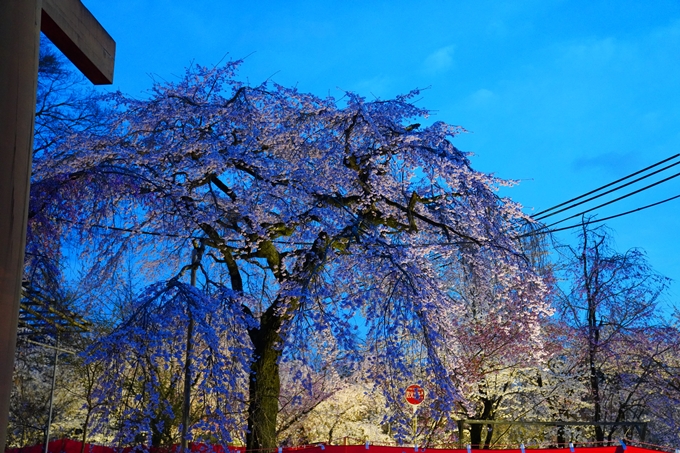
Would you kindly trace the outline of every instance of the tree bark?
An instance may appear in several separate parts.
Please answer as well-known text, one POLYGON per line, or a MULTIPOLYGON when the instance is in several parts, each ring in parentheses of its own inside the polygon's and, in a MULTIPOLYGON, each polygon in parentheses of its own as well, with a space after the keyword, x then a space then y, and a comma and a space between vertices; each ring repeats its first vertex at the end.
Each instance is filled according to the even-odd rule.
MULTIPOLYGON (((590 382, 591 388, 591 393, 593 401, 593 422, 601 422, 601 402, 599 385, 600 381, 596 368, 595 357, 597 351, 596 347, 591 346, 589 349, 590 382)), ((604 442, 604 431, 601 425, 595 425, 596 442, 604 442)))
POLYGON ((280 388, 279 359, 281 355, 280 346, 281 339, 279 333, 282 321, 281 317, 275 314, 273 309, 274 305, 262 315, 260 327, 249 332, 254 348, 254 361, 250 369, 248 423, 248 431, 246 435, 246 446, 248 451, 264 451, 276 449, 277 445, 276 431, 280 388))
MULTIPOLYGON (((593 264, 588 262, 588 243, 587 232, 584 225, 584 235, 582 255, 582 260, 584 280, 584 284, 586 292, 588 325, 588 354, 589 376, 591 395, 593 403, 593 422, 597 423, 601 421, 601 411, 600 378, 597 371, 597 356, 600 345, 600 327, 598 324, 598 302, 599 277, 598 272, 599 244, 595 244, 594 249, 596 253, 593 264)), ((595 425, 596 442, 604 442, 604 431, 601 425, 595 425)))
MULTIPOLYGON (((182 453, 188 452, 188 438, 189 426, 191 422, 190 418, 191 404, 191 370, 193 355, 193 342, 194 320, 191 307, 189 305, 187 309, 189 320, 188 319, 186 350, 184 376, 183 396, 182 417, 181 448, 182 453)), ((205 245, 202 241, 199 246, 195 244, 192 253, 191 276, 190 285, 195 287, 197 283, 197 271, 201 261, 205 249, 205 245)))
POLYGON ((86 413, 86 417, 83 426, 83 430, 81 448, 80 453, 85 453, 85 449, 87 438, 88 432, 88 428, 91 415, 91 411, 88 406, 88 408, 86 413))
MULTIPOLYGON (((471 424, 470 426, 471 448, 476 449, 489 449, 491 440, 493 433, 493 425, 479 424, 471 424), (487 432, 484 443, 482 445, 482 433, 485 426, 488 426, 487 432)), ((499 400, 495 400, 490 398, 482 398, 483 410, 479 420, 495 420, 495 407, 499 400)))
POLYGON ((484 425, 480 424, 470 424, 470 445, 472 449, 476 449, 480 448, 481 442, 481 435, 482 429, 484 425))

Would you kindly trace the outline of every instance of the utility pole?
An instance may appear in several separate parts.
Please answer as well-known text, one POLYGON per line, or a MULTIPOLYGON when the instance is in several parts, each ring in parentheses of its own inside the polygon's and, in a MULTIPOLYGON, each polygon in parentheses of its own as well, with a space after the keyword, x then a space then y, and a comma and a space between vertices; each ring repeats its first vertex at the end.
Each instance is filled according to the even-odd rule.
POLYGON ((0 453, 5 449, 16 340, 25 246, 32 157, 40 35, 41 28, 45 34, 89 80, 96 84, 112 84, 115 50, 115 42, 79 0, 1 0, 0 5, 0 453))

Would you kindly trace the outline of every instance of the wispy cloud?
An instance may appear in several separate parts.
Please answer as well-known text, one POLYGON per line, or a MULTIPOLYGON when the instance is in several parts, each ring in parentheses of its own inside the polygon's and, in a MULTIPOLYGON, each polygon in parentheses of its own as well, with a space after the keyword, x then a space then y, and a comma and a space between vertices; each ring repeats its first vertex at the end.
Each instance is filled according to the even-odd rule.
POLYGON ((572 169, 576 171, 591 170, 601 171, 611 175, 622 175, 635 169, 641 166, 643 162, 640 162, 639 155, 632 152, 623 153, 609 152, 604 154, 584 156, 575 159, 572 164, 572 169))
POLYGON ((423 67, 425 72, 432 74, 435 74, 444 72, 451 68, 453 64, 454 45, 450 45, 449 46, 443 47, 435 51, 426 57, 423 67))
POLYGON ((484 107, 488 105, 492 101, 495 96, 491 90, 485 88, 481 88, 470 95, 470 97, 468 98, 470 106, 475 108, 484 107))

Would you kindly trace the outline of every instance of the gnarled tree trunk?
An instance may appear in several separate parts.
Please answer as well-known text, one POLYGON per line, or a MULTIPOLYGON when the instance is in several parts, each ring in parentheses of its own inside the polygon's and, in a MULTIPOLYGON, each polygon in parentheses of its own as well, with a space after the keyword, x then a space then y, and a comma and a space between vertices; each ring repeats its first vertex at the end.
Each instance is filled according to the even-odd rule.
POLYGON ((259 328, 250 330, 249 334, 254 346, 254 360, 251 367, 249 385, 248 431, 246 437, 247 451, 264 451, 276 449, 277 445, 276 433, 280 386, 280 378, 278 361, 281 355, 279 330, 282 320, 271 308, 262 316, 259 328))

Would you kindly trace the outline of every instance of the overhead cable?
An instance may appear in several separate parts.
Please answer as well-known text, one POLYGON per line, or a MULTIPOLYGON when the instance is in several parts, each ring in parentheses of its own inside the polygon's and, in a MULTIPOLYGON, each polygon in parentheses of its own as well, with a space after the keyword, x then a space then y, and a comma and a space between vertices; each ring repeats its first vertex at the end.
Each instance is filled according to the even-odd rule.
POLYGON ((619 201, 646 190, 680 176, 680 173, 676 173, 676 174, 634 191, 622 196, 601 204, 592 208, 585 210, 543 227, 545 230, 553 226, 574 218, 578 217, 595 210, 619 201))
POLYGON ((573 202, 598 192, 628 179, 667 162, 680 157, 680 153, 672 156, 640 170, 598 188, 576 197, 554 206, 539 212, 531 216, 535 218, 566 205, 573 202))
MULTIPOLYGON (((666 170, 675 166, 680 165, 680 161, 674 163, 655 171, 636 179, 621 185, 602 193, 570 205, 556 211, 537 217, 533 216, 534 220, 541 220, 563 212, 596 199, 614 192, 643 180, 666 170)), ((611 183, 606 186, 604 186, 598 190, 611 185, 615 183, 611 183)), ((630 175, 625 178, 628 178, 633 175, 630 175)), ((560 204, 564 205, 565 203, 560 204)))
POLYGON ((526 237, 535 235, 552 233, 580 227, 584 224, 588 225, 591 224, 598 223, 644 210, 676 199, 680 198, 680 194, 645 206, 644 206, 631 210, 599 219, 593 220, 555 229, 550 229, 536 230, 532 232, 526 233, 517 237, 518 238, 526 237))

